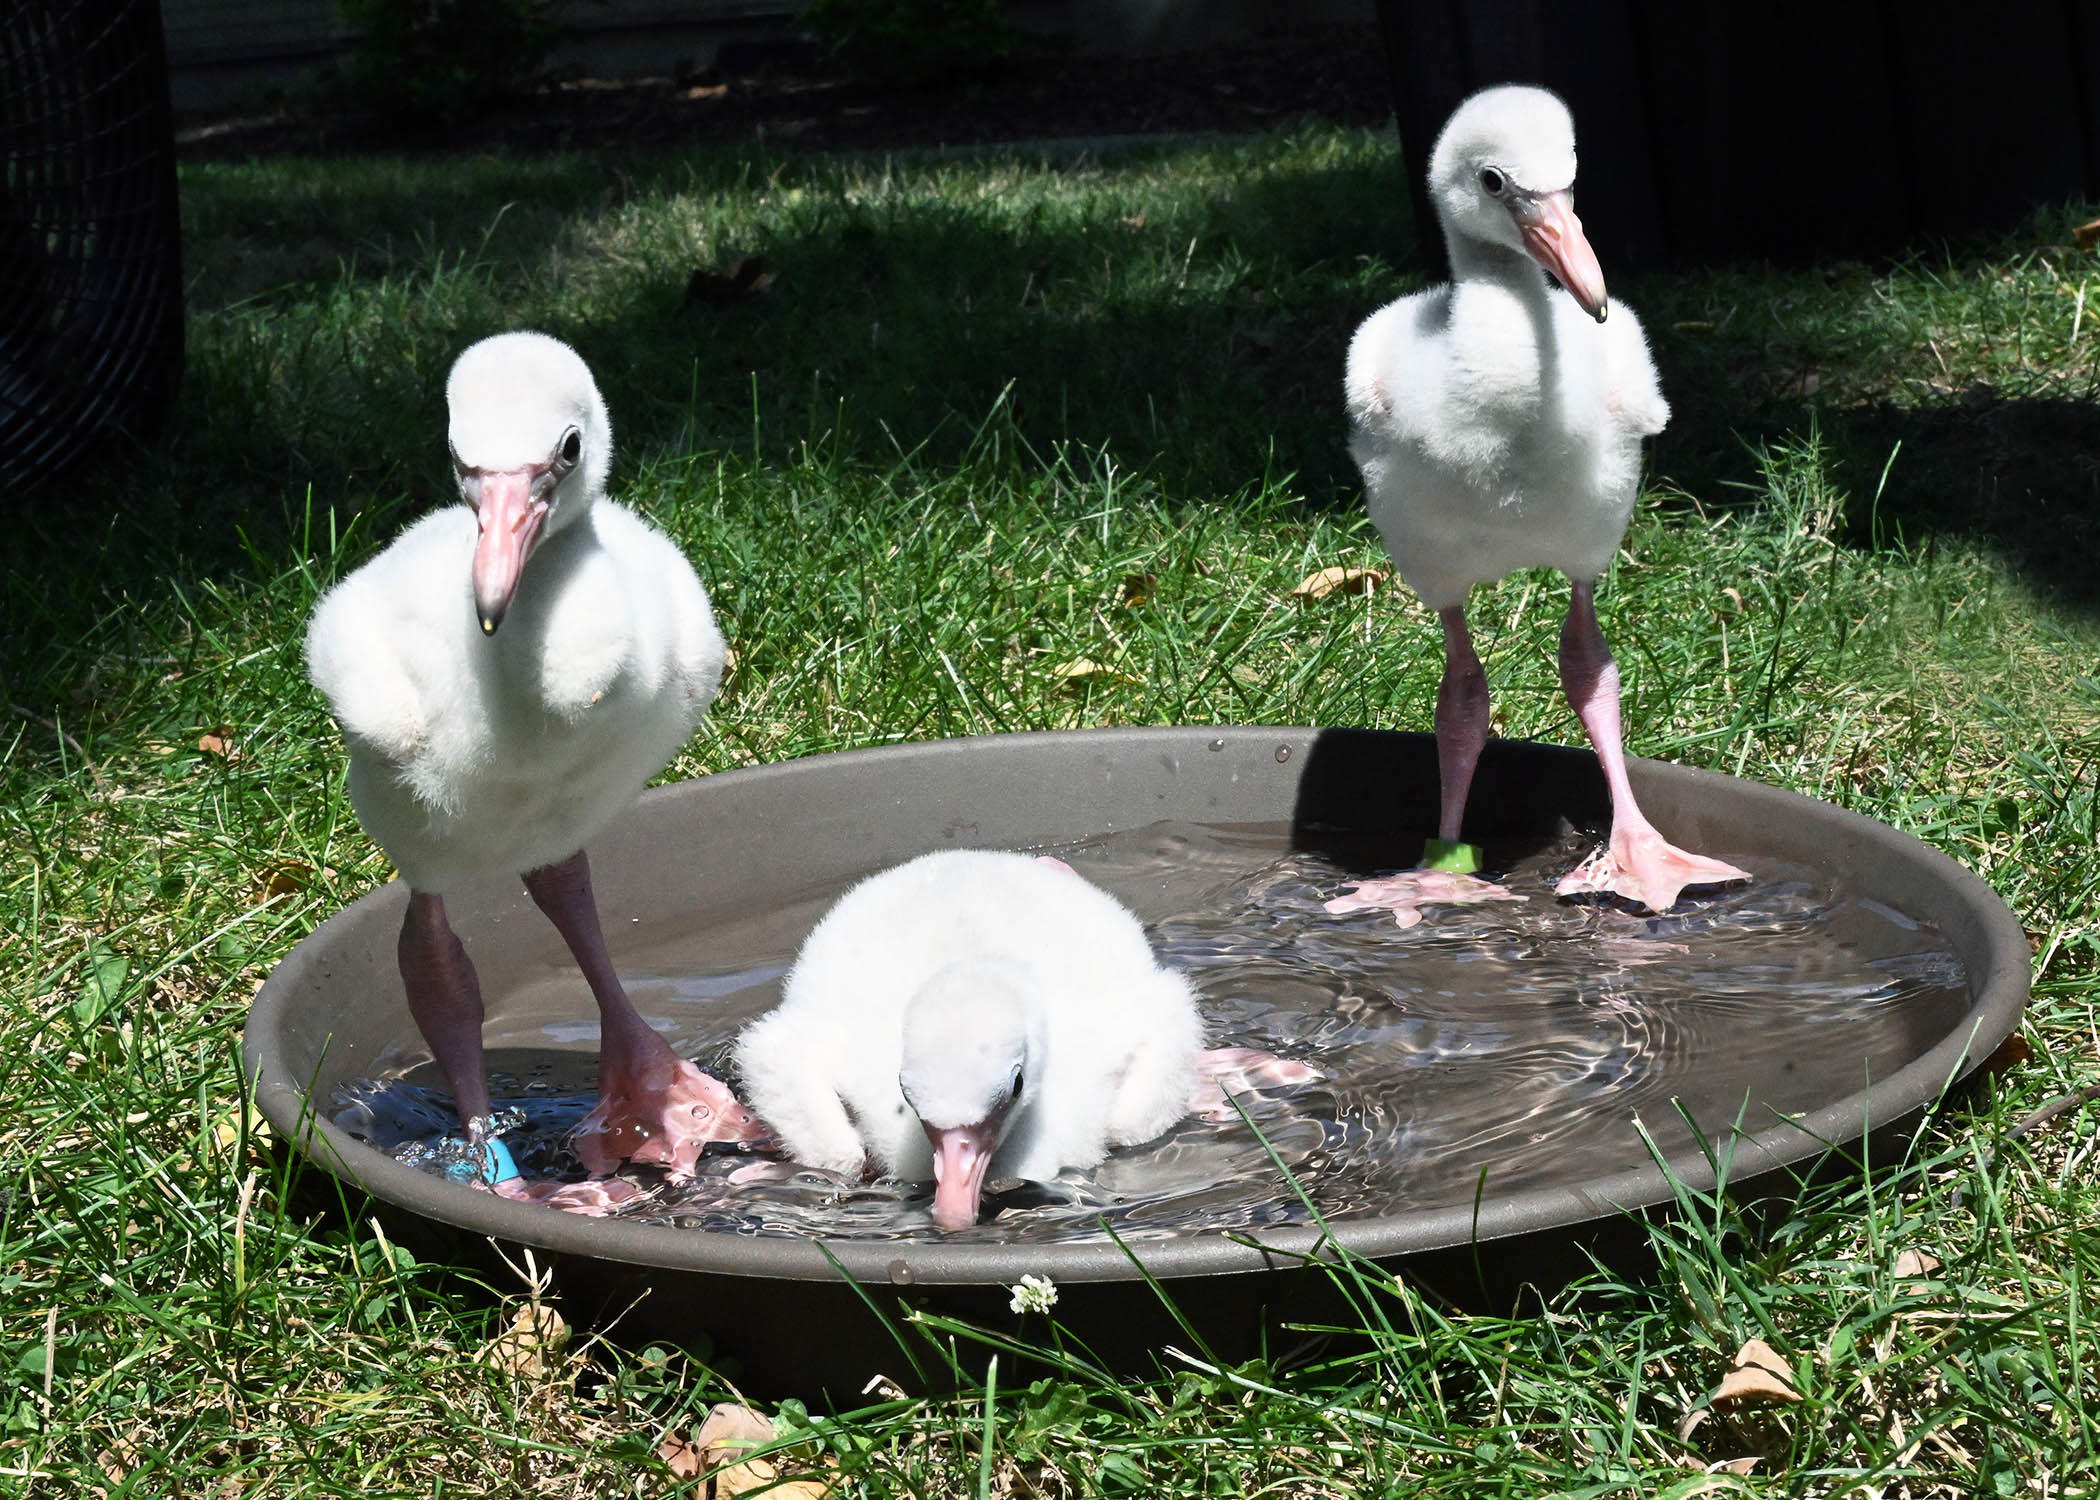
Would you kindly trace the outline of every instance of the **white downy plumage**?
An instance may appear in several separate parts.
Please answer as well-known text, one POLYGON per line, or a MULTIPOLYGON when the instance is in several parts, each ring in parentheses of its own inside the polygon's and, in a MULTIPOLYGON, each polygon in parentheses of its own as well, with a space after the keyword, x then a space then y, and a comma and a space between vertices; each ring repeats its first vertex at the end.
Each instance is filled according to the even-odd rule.
POLYGON ((307 637, 308 667, 350 743, 350 795, 362 824, 416 890, 441 892, 474 877, 536 869, 572 854, 626 807, 690 734, 720 685, 725 649, 706 595, 685 555, 655 527, 602 495, 611 455, 610 419, 586 365, 565 343, 523 331, 484 340, 459 357, 448 386, 454 459, 468 470, 508 472, 549 459, 569 432, 578 435, 579 456, 551 487, 544 524, 498 631, 484 633, 469 586, 480 528, 469 505, 448 506, 411 525, 386 551, 331 590, 314 613, 307 637))
POLYGON ((725 650, 702 585, 680 550, 655 527, 602 496, 613 450, 609 416, 587 365, 569 346, 539 333, 513 332, 481 341, 459 356, 448 382, 451 451, 463 502, 422 519, 320 601, 307 632, 308 666, 350 745, 350 798, 365 829, 394 861, 412 890, 398 954, 412 1012, 451 1086, 469 1138, 490 1150, 488 1173, 500 1177, 508 1159, 493 1146, 482 1060, 482 998, 472 964, 445 917, 444 893, 473 878, 518 873, 577 959, 601 1010, 600 1103, 577 1136, 578 1154, 597 1173, 631 1157, 687 1172, 708 1139, 748 1138, 756 1128, 723 1086, 677 1057, 631 1006, 606 951, 582 847, 628 805, 689 734, 719 687, 725 650))
POLYGON ((1370 512, 1405 579, 1433 609, 1462 604, 1470 587, 1528 566, 1551 566, 1579 580, 1598 577, 1619 545, 1637 493, 1642 438, 1662 431, 1669 414, 1640 324, 1624 303, 1606 306, 1600 272, 1572 217, 1573 128, 1563 103, 1543 89, 1505 86, 1475 95, 1451 118, 1433 153, 1430 183, 1452 260, 1453 281, 1398 300, 1368 317, 1351 341, 1346 380, 1352 451, 1364 474, 1370 512), (1538 203, 1533 243, 1581 248, 1558 259, 1567 291, 1550 286, 1527 243, 1519 194, 1538 203), (1483 172, 1499 174, 1500 193, 1482 187, 1483 172))
POLYGON ((1016 853, 939 850, 872 877, 848 892, 812 931, 786 981, 780 1006, 745 1029, 735 1053, 747 1100, 798 1160, 845 1174, 872 1168, 910 1180, 936 1179, 935 1218, 947 1229, 974 1223, 983 1181, 1001 1177, 1041 1179, 1101 1162, 1110 1147, 1148 1141, 1188 1113, 1198 1073, 1201 1021, 1189 983, 1159 965, 1138 920, 1116 900, 1062 866, 1016 853))
MULTIPOLYGON (((1573 212, 1574 132, 1565 104, 1545 90, 1509 85, 1474 94, 1449 119, 1430 156, 1430 187, 1452 263, 1453 281, 1391 303, 1363 322, 1350 346, 1344 392, 1370 514, 1406 580, 1443 619, 1447 656, 1436 721, 1443 784, 1439 839, 1457 845, 1464 805, 1488 726, 1488 687, 1465 626, 1464 605, 1471 587, 1525 566, 1554 566, 1572 579, 1571 607, 1560 647, 1563 685, 1598 753, 1613 799, 1611 843, 1559 883, 1561 892, 1608 891, 1660 911, 1675 903, 1683 886, 1747 879, 1743 870, 1672 847, 1641 815, 1627 779, 1619 728, 1618 674, 1594 614, 1594 583, 1619 547, 1636 497, 1642 439, 1663 429, 1669 414, 1642 331, 1630 310, 1608 304, 1601 270, 1573 212)), ((1392 905, 1405 922, 1420 903, 1507 894, 1479 882, 1453 896, 1448 876, 1432 893, 1410 874, 1364 885, 1348 902, 1392 905)))

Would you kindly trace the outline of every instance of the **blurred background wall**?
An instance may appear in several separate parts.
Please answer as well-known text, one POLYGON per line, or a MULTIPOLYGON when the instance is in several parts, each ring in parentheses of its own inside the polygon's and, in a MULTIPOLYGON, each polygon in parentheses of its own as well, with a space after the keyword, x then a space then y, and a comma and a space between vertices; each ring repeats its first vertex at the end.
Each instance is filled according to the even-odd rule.
MULTIPOLYGON (((180 113, 239 108, 323 77, 346 54, 352 31, 332 0, 162 0, 174 107, 180 113)), ((553 56, 554 68, 612 78, 696 71, 709 67, 721 46, 792 40, 808 0, 572 0, 559 9, 564 35, 553 56)), ((1246 39, 1278 25, 1320 26, 1373 20, 1375 0, 1012 0, 1007 9, 1024 36, 1064 51, 1139 54, 1246 39)))

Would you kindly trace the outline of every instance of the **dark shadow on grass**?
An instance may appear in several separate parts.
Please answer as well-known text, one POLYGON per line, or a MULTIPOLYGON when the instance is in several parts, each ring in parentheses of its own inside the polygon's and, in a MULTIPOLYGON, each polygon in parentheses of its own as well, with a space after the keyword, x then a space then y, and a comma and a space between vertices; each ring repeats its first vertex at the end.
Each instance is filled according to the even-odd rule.
MULTIPOLYGON (((844 423, 845 453, 879 463, 930 436, 929 459, 953 458, 1007 392, 1023 437, 1045 449, 1063 441, 1112 450, 1125 470, 1147 465, 1193 488, 1232 490, 1279 462, 1317 491, 1354 481, 1340 442, 1339 373, 1350 332, 1381 293, 1363 288, 1364 256, 1401 257, 1412 241, 1396 162, 1263 170, 1151 223, 1099 208, 1085 218, 1055 207, 1013 219, 952 202, 841 193, 826 159, 720 155, 697 158, 474 160, 441 177, 426 163, 295 163, 277 193, 218 189, 190 213, 199 304, 285 307, 324 301, 340 286, 432 276, 436 267, 474 266, 511 281, 554 251, 587 265, 597 252, 574 244, 573 226, 598 222, 631 200, 685 192, 695 198, 760 181, 809 199, 787 230, 711 236, 721 255, 765 254, 779 271, 772 293, 724 309, 684 299, 684 266, 652 283, 591 299, 591 315, 559 328, 597 368, 629 458, 752 447, 754 424, 768 458, 844 423), (1132 262, 1168 269, 1128 276, 1132 262)), ((469 339, 511 321, 498 311, 485 327, 425 330, 412 350, 422 381, 383 368, 384 337, 358 373, 365 437, 334 435, 353 461, 434 448, 443 408, 435 392, 445 362, 469 339)), ((280 435, 326 477, 295 413, 272 429, 242 426, 240 446, 265 449, 280 435)), ((1090 151, 1046 148, 1006 158, 1086 177, 1103 165, 1090 151)), ((897 170, 928 171, 945 158, 920 156, 897 170)), ((1170 160, 1188 148, 1121 154, 1170 160)), ((879 177, 886 157, 859 163, 879 177)))
MULTIPOLYGON (((169 578, 243 577, 322 550, 301 535, 355 524, 366 550, 451 492, 442 441, 444 372, 459 349, 483 334, 531 320, 576 343, 600 375, 622 444, 613 487, 655 461, 732 453, 777 465, 811 442, 846 462, 956 464, 990 412, 1040 455, 1067 443, 1157 477, 1169 493, 1211 501, 1285 474, 1312 505, 1345 509, 1360 503, 1339 403, 1342 362, 1355 324, 1399 290, 1413 235, 1397 154, 1263 151, 1208 191, 1125 219, 1110 199, 1019 214, 979 211, 961 198, 840 191, 831 159, 734 153, 287 164, 269 179, 191 177, 192 355, 177 414, 160 441, 110 460, 25 516, 0 593, 0 690, 33 710, 56 702, 88 670, 75 644, 122 599, 162 598, 169 578), (771 293, 723 308, 685 299, 683 264, 645 280, 605 277, 566 320, 531 317, 515 304, 534 284, 527 273, 556 250, 593 275, 593 226, 637 200, 755 183, 802 203, 745 235, 709 233, 710 255, 765 254, 780 272, 771 293), (457 301, 406 299, 399 317, 321 313, 345 286, 461 274, 460 267, 489 267, 457 301)), ((1824 408, 1817 414, 1857 499, 1871 497, 1892 442, 1906 444, 1880 523, 1988 536, 2047 586, 2089 603, 2094 589, 2077 566, 2094 523, 2093 416, 2073 403, 1999 402, 1982 409, 1824 408)), ((1677 414, 1651 465, 1708 503, 1758 476, 1744 443, 1806 430, 1806 407, 1733 401, 1719 363, 1660 338, 1657 352, 1677 414)), ((1076 175, 1101 172, 1099 155, 1047 148, 1011 159, 1076 175)), ((866 159, 868 173, 931 171, 928 158, 866 159)), ((1164 164, 1211 144, 1136 152, 1164 164)))
MULTIPOLYGON (((526 269, 558 248, 584 266, 603 251, 574 237, 633 197, 765 181, 807 205, 723 252, 765 254, 780 273, 771 293, 724 309, 685 299, 685 265, 641 283, 613 278, 569 320, 533 320, 575 343, 600 376, 622 445, 613 485, 655 460, 731 452, 778 464, 810 441, 850 462, 952 464, 968 452, 979 424, 1002 407, 1016 438, 1043 455, 1068 442, 1193 495, 1227 495, 1276 474, 1321 500, 1354 494, 1336 393, 1349 332, 1394 278, 1363 263, 1367 245, 1394 255, 1408 240, 1406 200, 1385 161, 1313 152, 1304 163, 1261 155, 1242 177, 1144 220, 1101 204, 991 214, 950 198, 839 192, 829 161, 732 155, 661 158, 476 159, 449 173, 391 163, 297 164, 267 189, 192 187, 192 356, 174 420, 157 443, 110 458, 28 519, 0 613, 0 682, 17 701, 52 702, 82 670, 71 645, 121 597, 159 598, 170 578, 242 576, 307 551, 302 529, 360 524, 367 548, 452 491, 444 459, 442 379, 452 357, 472 339, 526 319, 504 301, 526 269), (495 291, 464 294, 452 324, 318 312, 344 289, 465 267, 489 266, 495 291)), ((1015 158, 1081 176, 1102 170, 1098 155, 1048 150, 1015 158)))
POLYGON ((1994 552, 2038 591, 2066 607, 2088 612, 2100 606, 2100 583, 2084 564, 2100 529, 2100 386, 2091 357, 2060 338, 2035 337, 2025 304, 1984 291, 2002 267, 2053 254, 2085 213, 2058 205, 2038 207, 2030 223, 2011 234, 1922 243, 1908 255, 1872 264, 1832 261, 1810 275, 1753 263, 1677 276, 1626 277, 1625 288, 1641 311, 1673 416, 1651 448, 1648 470, 1711 508, 1760 504, 1766 490, 1758 453, 1817 441, 1828 481, 1846 494, 1839 539, 1855 547, 1965 540, 1994 552), (1945 355, 1930 336, 1944 325, 1945 355))
POLYGON ((1366 301, 1357 280, 1358 205, 1388 197, 1384 240, 1403 238, 1404 206, 1377 170, 1356 168, 1263 172, 1174 215, 1172 223, 1124 222, 1109 212, 1081 223, 1044 212, 1011 227, 945 204, 911 208, 832 201, 793 239, 744 247, 772 258, 781 273, 775 294, 724 310, 682 301, 672 286, 609 326, 577 331, 601 367, 622 370, 628 435, 643 453, 751 449, 754 427, 769 458, 803 437, 823 437, 852 457, 885 464, 901 442, 935 465, 956 461, 982 418, 1005 400, 1020 438, 1045 454, 1064 442, 1111 453, 1122 470, 1151 469, 1178 490, 1227 494, 1271 472, 1293 472, 1312 493, 1354 483, 1342 444, 1338 397, 1342 352, 1366 301), (1135 284, 1120 269, 1135 260, 1169 265, 1167 277, 1135 284))
POLYGON ((1856 502, 1848 518, 1853 532, 1866 538, 1936 534, 1979 536, 2004 555, 2028 583, 2085 612, 2100 610, 2100 578, 2091 561, 2100 551, 2100 410, 2089 403, 2054 396, 1913 408, 1882 404, 1821 419, 1860 497, 1873 495, 1868 478, 1901 445, 1879 508, 1856 502))
POLYGON ((2090 562, 2100 545, 2100 406, 2062 395, 2010 397, 1981 394, 1913 405, 1879 402, 1754 407, 1735 416, 1693 401, 1656 445, 1650 468, 1710 507, 1757 503, 1762 496, 1756 451, 1817 434, 1826 452, 1830 478, 1846 495, 1840 538, 1852 546, 1919 545, 1937 538, 1973 540, 1999 555, 2030 586, 2065 607, 2088 613, 2100 611, 2100 576, 2090 562))

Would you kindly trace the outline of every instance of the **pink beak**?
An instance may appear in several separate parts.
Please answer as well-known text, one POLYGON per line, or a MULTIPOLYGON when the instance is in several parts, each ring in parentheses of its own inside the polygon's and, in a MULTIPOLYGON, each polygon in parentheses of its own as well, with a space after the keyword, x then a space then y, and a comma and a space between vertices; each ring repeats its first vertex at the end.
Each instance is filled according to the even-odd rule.
POLYGON ((485 635, 494 635, 513 601, 525 563, 539 540, 548 504, 535 494, 547 470, 545 465, 531 465, 512 471, 466 471, 462 481, 464 494, 476 507, 480 530, 472 565, 472 583, 477 616, 485 635))
POLYGON ((970 1125, 942 1128, 923 1126, 934 1151, 935 1191, 931 1215, 942 1230, 960 1230, 976 1224, 986 1172, 998 1144, 999 1120, 993 1119, 970 1125))
POLYGON ((1605 322, 1609 307, 1601 267, 1573 210, 1571 192, 1564 190, 1512 197, 1509 204, 1529 255, 1555 278, 1597 322, 1605 322))

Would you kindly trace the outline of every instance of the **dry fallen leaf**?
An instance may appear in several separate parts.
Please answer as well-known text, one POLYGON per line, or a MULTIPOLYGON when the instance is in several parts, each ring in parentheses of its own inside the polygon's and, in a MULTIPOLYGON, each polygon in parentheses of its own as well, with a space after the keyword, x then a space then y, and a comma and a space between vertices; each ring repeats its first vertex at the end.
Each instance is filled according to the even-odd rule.
POLYGON ((1710 1466, 1708 1472, 1719 1473, 1728 1473, 1747 1476, 1752 1472, 1760 1461, 1759 1456, 1748 1456, 1718 1462, 1710 1466))
POLYGON ((1359 594, 1369 593, 1386 581, 1388 574, 1380 570, 1349 566, 1330 566, 1311 573, 1291 590, 1291 597, 1309 601, 1323 599, 1334 593, 1359 594))
POLYGON ((715 1500, 731 1500, 750 1491, 761 1490, 769 1500, 822 1500, 831 1493, 831 1485, 826 1482, 808 1479, 779 1482, 776 1468, 764 1460, 751 1460, 725 1471, 714 1479, 715 1500), (742 1477, 748 1471, 750 1478, 742 1477))
POLYGON ((1791 1370, 1783 1359, 1762 1340, 1750 1339, 1739 1351, 1731 1368, 1713 1394, 1712 1401, 1715 1406, 1771 1402, 1799 1402, 1802 1398, 1794 1384, 1791 1370))
POLYGON ((657 1455, 667 1466, 675 1478, 685 1480, 697 1477, 705 1467, 701 1449, 689 1438, 680 1433, 672 1432, 666 1434, 657 1447, 657 1455))
POLYGON ((1037 1497, 1067 1493, 1061 1483, 1053 1490, 1048 1478, 1050 1466, 1042 1460, 1015 1464, 1005 1470, 1010 1492, 1026 1500, 1033 1500, 1037 1497))
POLYGON ((2090 250, 2100 243, 2100 219, 2076 227, 2073 232, 2075 241, 2080 249, 2090 250))
POLYGON ((738 259, 719 272, 704 267, 696 268, 690 275, 686 291, 686 298, 719 306, 728 306, 768 293, 778 274, 764 257, 749 256, 738 259))
POLYGON ((1982 1064, 1982 1071, 1988 1075, 1994 1075, 2030 1063, 2035 1057, 2034 1048, 2020 1032, 2014 1031, 1982 1064))
POLYGON ((96 1464, 112 1485, 120 1485, 139 1464, 141 1453, 137 1443, 135 1430, 132 1436, 120 1437, 97 1454, 96 1464))
POLYGON ((1940 1259, 1926 1252, 1904 1249, 1897 1257, 1893 1267, 1895 1277, 1906 1279, 1927 1277, 1940 1268, 1943 1263, 1940 1259))
POLYGON ((230 730, 220 726, 202 735, 197 742, 197 750, 203 753, 229 760, 233 759, 236 753, 230 730))
POLYGON ((1736 613, 1741 613, 1744 608, 1744 599, 1742 593, 1734 587, 1725 587, 1722 592, 1732 603, 1736 613))
MULTIPOLYGON (((215 1120, 212 1128, 214 1137, 222 1149, 233 1149, 242 1137, 242 1122, 232 1110, 215 1120)), ((272 1135, 268 1122, 251 1103, 245 1106, 246 1131, 248 1139, 266 1148, 272 1135)))
POLYGON ((1141 231, 1147 224, 1147 216, 1142 214, 1120 218, 1118 222, 1125 229, 1132 232, 1141 231))
POLYGON ((694 1439, 695 1445, 704 1452, 710 1448, 731 1444, 749 1446, 771 1442, 775 1434, 770 1419, 748 1407, 735 1402, 720 1402, 711 1407, 694 1439))
POLYGON ((1119 601, 1125 608, 1136 608, 1148 602, 1157 592, 1157 576, 1149 572, 1127 574, 1119 588, 1119 601))
POLYGON ((338 873, 333 867, 322 867, 318 872, 310 864, 296 860, 282 860, 266 865, 257 875, 257 902, 265 902, 305 890, 317 879, 334 879, 338 873))
POLYGON ((690 1443, 699 1452, 702 1469, 721 1469, 709 1483, 714 1500, 731 1500, 750 1491, 763 1489, 766 1495, 784 1500, 820 1500, 830 1492, 830 1484, 815 1480, 779 1481, 779 1469, 769 1458, 739 1458, 739 1454, 772 1441, 775 1434, 770 1419, 737 1403, 724 1402, 713 1407, 690 1443))
POLYGON ((554 1366, 568 1337, 568 1327, 558 1311, 542 1303, 526 1303, 515 1311, 510 1329, 493 1341, 482 1353, 483 1362, 521 1378, 540 1377, 554 1366))
POLYGON ((1092 679, 1100 678, 1119 683, 1134 685, 1140 680, 1090 658, 1080 657, 1055 665, 1048 669, 1048 676, 1071 685, 1082 684, 1092 679))

